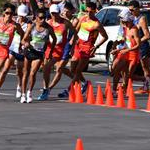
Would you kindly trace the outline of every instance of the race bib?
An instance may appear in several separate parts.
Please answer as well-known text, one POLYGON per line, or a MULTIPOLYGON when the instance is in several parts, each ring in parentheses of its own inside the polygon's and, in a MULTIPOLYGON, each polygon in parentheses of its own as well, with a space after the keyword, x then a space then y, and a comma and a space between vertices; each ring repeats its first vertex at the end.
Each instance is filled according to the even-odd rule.
POLYGON ((78 33, 79 40, 80 39, 84 41, 88 41, 89 37, 89 32, 86 30, 82 28, 81 27, 78 33))
POLYGON ((14 43, 18 45, 20 45, 20 35, 17 33, 15 33, 13 40, 14 43))
POLYGON ((131 48, 131 43, 129 39, 126 39, 126 42, 127 48, 131 48))
POLYGON ((4 33, 0 33, 0 42, 2 45, 6 45, 7 46, 10 38, 9 35, 9 34, 4 33))
POLYGON ((63 40, 63 36, 61 34, 55 33, 57 40, 56 44, 61 44, 63 40))
POLYGON ((39 51, 43 51, 44 45, 45 45, 45 41, 39 37, 33 37, 32 41, 30 43, 33 47, 35 50, 39 51))

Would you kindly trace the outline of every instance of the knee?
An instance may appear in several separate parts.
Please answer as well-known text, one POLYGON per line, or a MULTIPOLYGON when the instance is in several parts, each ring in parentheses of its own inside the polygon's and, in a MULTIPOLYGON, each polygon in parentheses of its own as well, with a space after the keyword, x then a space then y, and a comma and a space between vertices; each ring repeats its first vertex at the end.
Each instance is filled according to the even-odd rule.
POLYGON ((29 78, 34 78, 35 77, 35 73, 31 71, 29 76, 31 77, 29 78))

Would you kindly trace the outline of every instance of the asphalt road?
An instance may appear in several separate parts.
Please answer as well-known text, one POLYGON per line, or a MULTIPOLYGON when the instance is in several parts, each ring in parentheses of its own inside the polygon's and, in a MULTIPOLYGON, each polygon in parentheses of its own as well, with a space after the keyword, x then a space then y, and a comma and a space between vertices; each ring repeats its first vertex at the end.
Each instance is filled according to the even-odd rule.
MULTIPOLYGON (((31 104, 20 104, 19 100, 15 100, 16 79, 14 70, 11 70, 1 90, 0 88, 0 150, 62 150, 68 150, 75 149, 75 146, 77 138, 82 138, 84 146, 84 150, 149 150, 150 136, 150 114, 139 110, 146 108, 147 99, 148 95, 136 95, 136 102, 139 109, 133 110, 112 108, 82 104, 72 104, 68 103, 64 100, 57 99, 57 94, 65 88, 66 88, 70 81, 67 77, 63 76, 61 81, 51 92, 49 100, 44 102, 39 102, 36 100, 41 91, 40 91, 42 79, 42 74, 39 72, 37 76, 37 81, 33 92, 35 101, 31 104)), ((106 79, 108 78, 112 79, 104 72, 105 71, 97 71, 97 66, 90 68, 88 73, 85 73, 86 78, 91 80, 93 84, 95 93, 96 95, 96 86, 100 83, 103 90, 105 87, 106 79)), ((135 83, 134 87, 138 85, 142 83, 135 83)), ((98 66, 99 69, 100 70, 102 66, 98 66)), ((104 67, 102 70, 106 70, 104 67)), ((126 101, 127 104, 127 98, 126 101)))

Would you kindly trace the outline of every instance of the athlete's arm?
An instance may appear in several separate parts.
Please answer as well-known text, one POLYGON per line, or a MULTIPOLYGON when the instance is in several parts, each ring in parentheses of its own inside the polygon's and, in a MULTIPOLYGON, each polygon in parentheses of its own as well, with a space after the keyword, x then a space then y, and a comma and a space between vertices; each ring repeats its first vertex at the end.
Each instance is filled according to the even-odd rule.
POLYGON ((136 43, 136 45, 131 48, 124 49, 120 51, 123 55, 124 54, 130 51, 138 50, 140 45, 140 40, 139 33, 137 28, 133 28, 133 30, 132 28, 130 32, 132 32, 132 36, 134 39, 136 43))
POLYGON ((16 30, 19 35, 20 35, 21 39, 23 38, 24 34, 24 33, 23 29, 22 29, 20 24, 16 23, 16 30))
POLYGON ((97 29, 100 33, 102 37, 99 43, 99 44, 96 45, 96 48, 100 47, 106 40, 107 42, 108 36, 102 24, 99 22, 97 28, 97 29))
POLYGON ((25 48, 29 47, 30 43, 29 45, 29 39, 32 28, 32 24, 29 24, 27 29, 21 42, 22 44, 22 46, 23 44, 25 48))
POLYGON ((72 23, 72 26, 76 28, 79 21, 79 19, 77 18, 75 18, 72 23))
POLYGON ((140 45, 140 40, 139 33, 137 28, 133 28, 132 31, 132 35, 136 43, 137 44, 133 47, 129 49, 129 51, 138 50, 140 45))
POLYGON ((71 21, 65 20, 65 22, 67 29, 68 30, 72 31, 74 33, 70 41, 69 40, 70 45, 74 45, 76 40, 77 32, 76 30, 70 22, 71 21))
POLYGON ((54 32, 53 28, 49 25, 49 30, 50 36, 51 36, 53 40, 51 46, 50 54, 49 55, 50 60, 51 59, 53 51, 57 41, 57 39, 54 32))
POLYGON ((144 34, 145 35, 141 38, 141 42, 142 42, 146 41, 150 39, 150 33, 148 27, 147 21, 145 16, 141 17, 139 24, 142 29, 142 30, 144 34))

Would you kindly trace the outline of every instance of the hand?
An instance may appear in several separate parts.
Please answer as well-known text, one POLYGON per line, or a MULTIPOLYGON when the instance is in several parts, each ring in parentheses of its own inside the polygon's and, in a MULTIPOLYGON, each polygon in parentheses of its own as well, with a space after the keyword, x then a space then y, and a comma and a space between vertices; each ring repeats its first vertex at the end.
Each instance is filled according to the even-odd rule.
POLYGON ((127 49, 122 49, 124 50, 120 50, 120 53, 123 55, 127 53, 128 52, 130 51, 127 49))
POLYGON ((114 55, 120 50, 117 49, 115 49, 111 51, 110 54, 114 55))
POLYGON ((95 47, 91 48, 90 52, 91 50, 90 56, 93 57, 95 52, 97 48, 95 47))
POLYGON ((26 48, 30 47, 30 46, 29 42, 25 42, 24 44, 24 48, 26 48))

